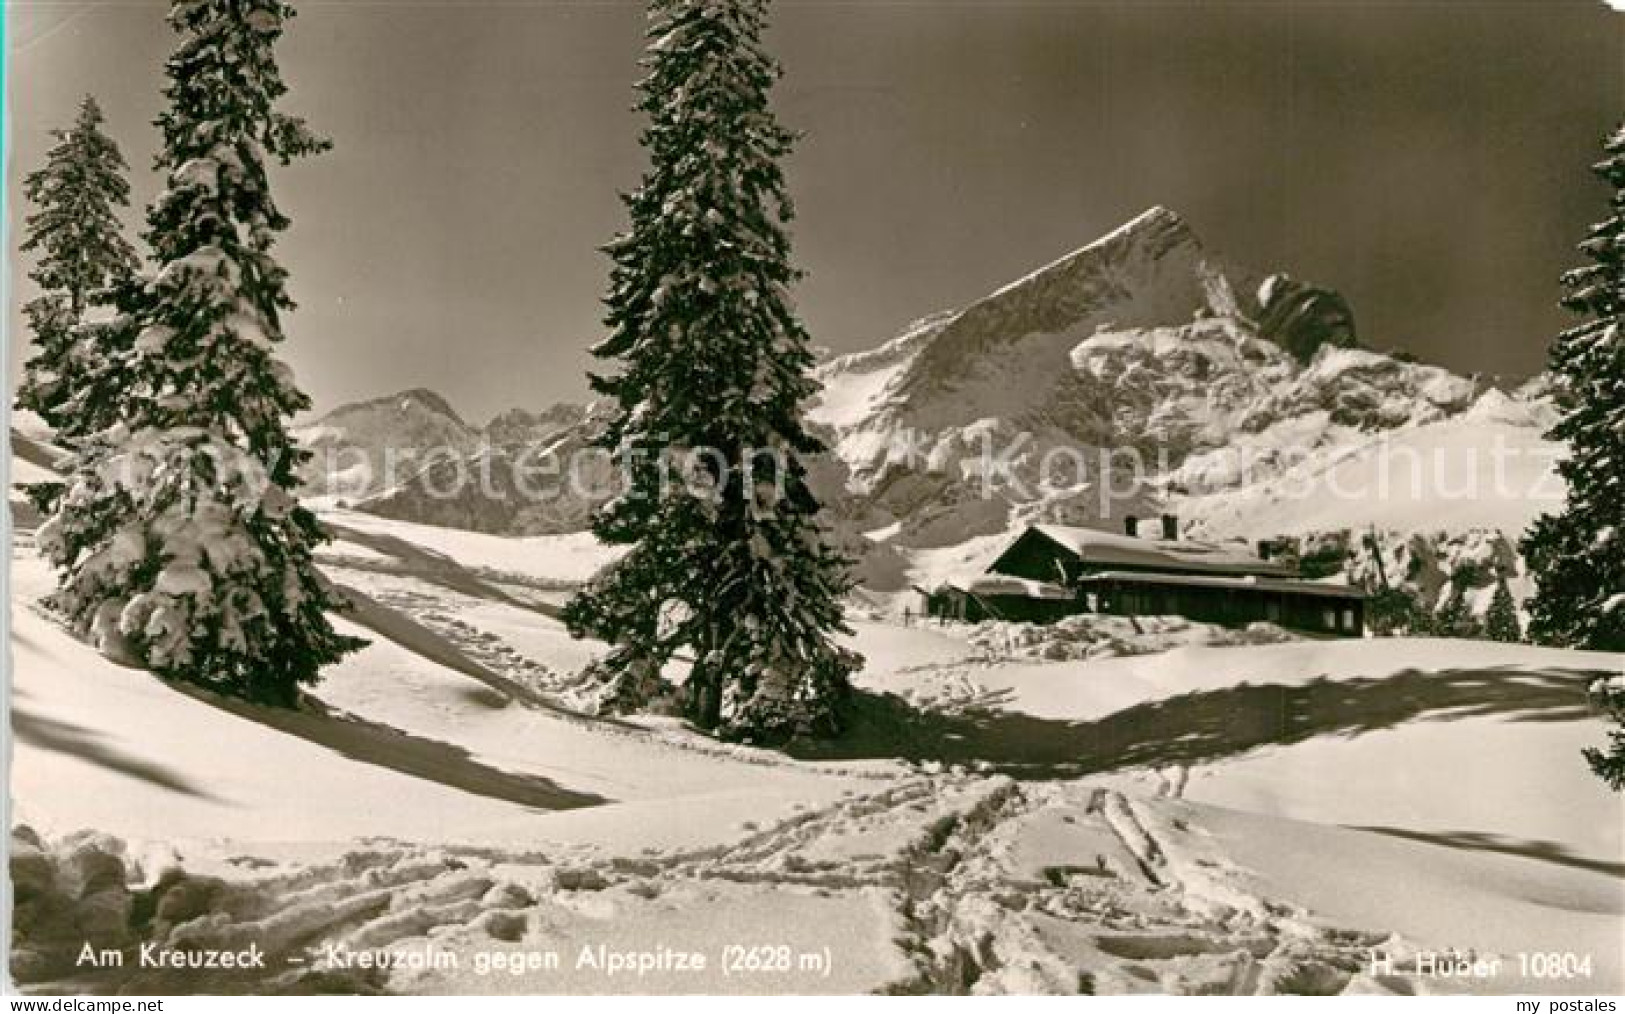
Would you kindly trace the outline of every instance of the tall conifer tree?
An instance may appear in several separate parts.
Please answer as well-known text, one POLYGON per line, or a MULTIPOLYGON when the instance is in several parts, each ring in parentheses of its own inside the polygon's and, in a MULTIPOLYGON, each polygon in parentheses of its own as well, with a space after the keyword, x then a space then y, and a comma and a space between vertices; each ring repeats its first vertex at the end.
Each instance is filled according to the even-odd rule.
POLYGON ((1625 128, 1607 140, 1604 159, 1593 170, 1613 189, 1608 217, 1594 226, 1579 249, 1594 262, 1565 274, 1563 304, 1585 320, 1558 337, 1550 349, 1549 367, 1562 417, 1548 436, 1567 445, 1570 456, 1558 466, 1568 488, 1563 512, 1540 517, 1527 534, 1522 545, 1537 589, 1530 603, 1529 635, 1537 641, 1590 649, 1625 650, 1625 335, 1620 334, 1625 318, 1625 128))
POLYGON ((89 309, 111 303, 113 289, 129 280, 138 264, 136 254, 124 236, 117 210, 129 204, 128 166, 115 142, 103 130, 104 116, 94 97, 86 95, 71 128, 51 132, 57 143, 47 154, 45 166, 24 177, 23 196, 36 208, 27 217, 21 251, 36 254, 35 266, 27 273, 41 293, 22 307, 37 347, 25 366, 16 404, 36 412, 50 425, 69 436, 82 429, 73 401, 87 370, 112 352, 100 343, 109 333, 103 327, 80 328, 89 309))
POLYGON ((606 248, 614 264, 606 319, 611 331, 594 353, 620 369, 592 383, 619 408, 601 439, 618 460, 629 488, 595 517, 594 530, 605 542, 632 547, 627 555, 568 606, 572 630, 606 639, 615 647, 602 664, 607 709, 629 709, 643 705, 672 656, 682 650, 693 660, 682 698, 690 719, 729 738, 768 740, 836 731, 856 658, 831 640, 841 630, 846 561, 827 543, 801 459, 824 450, 804 425, 803 412, 816 391, 808 338, 792 307, 787 288, 797 280, 785 227, 793 215, 780 167, 794 140, 771 112, 768 95, 780 68, 761 45, 768 0, 653 0, 640 108, 650 123, 641 138, 652 162, 641 187, 625 199, 632 226, 606 248))
POLYGON ((109 650, 126 651, 159 673, 265 703, 291 705, 322 668, 361 644, 334 631, 326 614, 337 603, 314 569, 311 550, 324 538, 313 515, 296 503, 297 469, 306 457, 287 432, 290 416, 310 404, 274 352, 292 302, 285 290, 286 273, 271 255, 275 237, 290 224, 271 199, 266 159, 283 162, 327 148, 300 120, 274 110, 285 89, 272 50, 293 10, 280 0, 176 0, 168 18, 183 39, 166 66, 168 108, 160 117, 167 188, 149 210, 147 239, 157 264, 156 276, 130 293, 122 324, 134 338, 111 366, 125 381, 118 422, 82 441, 70 481, 39 541, 60 572, 56 603, 74 625, 109 650))
MULTIPOLYGON (((1548 363, 1562 417, 1548 436, 1567 445, 1570 454, 1558 467, 1568 487, 1563 511, 1538 518, 1521 545, 1537 588, 1529 607, 1528 636, 1537 642, 1610 651, 1625 650, 1625 336, 1621 330, 1625 322, 1625 128, 1620 128, 1605 143, 1605 157, 1592 168, 1612 190, 1608 216, 1594 226, 1578 248, 1593 262, 1564 274, 1564 306, 1583 317, 1583 322, 1560 335, 1551 347, 1548 363)), ((1593 692, 1616 723, 1607 748, 1586 751, 1592 768, 1617 790, 1625 786, 1625 679, 1598 680, 1593 692)))

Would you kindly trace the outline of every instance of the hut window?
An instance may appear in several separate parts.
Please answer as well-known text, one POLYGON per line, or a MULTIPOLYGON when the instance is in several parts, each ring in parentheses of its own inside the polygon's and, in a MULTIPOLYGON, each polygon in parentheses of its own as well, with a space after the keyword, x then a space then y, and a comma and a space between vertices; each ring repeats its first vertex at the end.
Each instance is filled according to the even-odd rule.
POLYGON ((1323 628, 1329 630, 1336 630, 1336 611, 1329 608, 1323 611, 1323 628))
POLYGON ((1342 612, 1342 627, 1345 632, 1353 632, 1355 629, 1355 620, 1354 611, 1350 608, 1345 608, 1342 612))

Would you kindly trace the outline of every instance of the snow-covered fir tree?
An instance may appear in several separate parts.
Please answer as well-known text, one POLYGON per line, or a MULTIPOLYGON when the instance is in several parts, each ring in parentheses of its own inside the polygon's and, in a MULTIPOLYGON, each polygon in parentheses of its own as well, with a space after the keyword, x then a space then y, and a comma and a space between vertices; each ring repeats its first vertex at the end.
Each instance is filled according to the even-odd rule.
MULTIPOLYGON (((1537 588, 1529 603, 1528 637, 1538 642, 1611 651, 1625 650, 1625 336, 1621 330, 1625 322, 1625 130, 1622 126, 1605 141, 1605 157, 1593 169, 1612 189, 1609 216, 1594 226, 1579 248, 1593 262, 1564 274, 1564 305, 1584 318, 1582 323, 1560 335, 1550 348, 1549 367, 1562 416, 1548 437, 1566 443, 1570 455, 1557 466, 1568 487, 1563 511, 1536 519, 1521 546, 1537 588)), ((1585 751, 1591 767, 1615 789, 1625 788, 1625 679, 1597 680, 1592 694, 1616 723, 1607 748, 1585 751)))
POLYGON ((1586 748, 1583 753, 1592 770, 1616 791, 1625 791, 1625 674, 1616 673, 1595 681, 1590 689, 1591 695, 1597 706, 1612 723, 1606 746, 1586 748))
POLYGON ((1432 615, 1411 590, 1367 583, 1365 587, 1368 596, 1365 607, 1366 622, 1375 636, 1421 636, 1431 631, 1432 615))
POLYGON ((1537 588, 1529 604, 1531 638, 1542 643, 1606 650, 1625 650, 1625 336, 1620 332, 1625 320, 1625 131, 1622 127, 1606 141, 1604 158, 1593 169, 1613 190, 1609 216, 1594 226, 1579 249, 1594 262, 1564 274, 1564 305, 1586 319, 1558 337, 1550 349, 1549 368, 1561 418, 1548 436, 1567 445, 1570 455, 1557 466, 1568 487, 1563 512, 1540 517, 1526 535, 1521 546, 1537 588))
POLYGON ((124 236, 117 209, 128 206, 130 187, 125 177, 128 167, 116 143, 103 130, 104 117, 94 97, 86 95, 70 128, 51 132, 57 143, 47 152, 45 165, 24 177, 23 196, 35 209, 26 217, 21 251, 37 255, 28 277, 38 286, 40 294, 22 307, 36 345, 17 390, 17 405, 34 411, 65 436, 84 430, 82 413, 76 410, 74 395, 81 389, 85 372, 113 352, 103 344, 116 333, 95 323, 82 328, 87 310, 112 303, 111 289, 129 280, 137 265, 136 253, 124 236))
POLYGON ((1391 582, 1384 559, 1382 542, 1374 528, 1363 535, 1361 541, 1365 558, 1371 562, 1361 583, 1367 594, 1365 609, 1366 623, 1375 636, 1422 636, 1431 631, 1432 615, 1413 590, 1391 582))
POLYGON ((1484 628, 1485 634, 1491 640, 1508 643, 1516 643, 1523 639, 1515 601, 1504 574, 1498 574, 1495 590, 1485 616, 1484 628))
POLYGON ((1483 631, 1468 605, 1465 594, 1466 582, 1454 577, 1449 584, 1448 591, 1433 618, 1430 633, 1440 637, 1476 638, 1482 635, 1483 631))
POLYGON ((362 643, 334 631, 326 612, 338 603, 313 567, 312 548, 324 539, 315 518, 295 500, 296 470, 305 458, 288 433, 287 421, 309 403, 274 352, 290 302, 285 271, 271 255, 275 236, 290 224, 271 199, 266 160, 288 161, 327 147, 299 119, 274 111, 284 87, 272 50, 293 10, 279 0, 178 0, 168 18, 183 39, 166 65, 168 107, 158 121, 164 139, 158 165, 169 185, 149 209, 147 237, 158 270, 130 295, 123 322, 135 339, 111 367, 124 379, 119 421, 79 442, 71 477, 38 539, 60 574, 54 602, 74 626, 109 652, 126 653, 159 673, 260 702, 290 706, 324 666, 362 643))
POLYGON ((683 710, 695 723, 729 738, 764 741, 837 731, 856 656, 833 643, 843 629, 842 598, 849 586, 845 561, 829 544, 818 520, 819 505, 808 488, 803 458, 824 450, 803 424, 803 410, 816 391, 808 338, 791 305, 788 288, 797 278, 785 227, 793 215, 780 167, 794 140, 770 111, 769 91, 781 70, 761 45, 768 0, 654 0, 639 106, 650 122, 642 137, 652 162, 641 187, 625 198, 632 226, 606 248, 614 263, 606 319, 611 334, 593 351, 619 370, 591 381, 619 409, 601 437, 619 464, 628 487, 594 518, 594 531, 603 541, 632 548, 569 605, 566 615, 573 632, 602 638, 614 646, 597 673, 606 685, 602 705, 610 710, 640 707, 661 684, 661 668, 680 651, 693 662, 682 692, 683 710))

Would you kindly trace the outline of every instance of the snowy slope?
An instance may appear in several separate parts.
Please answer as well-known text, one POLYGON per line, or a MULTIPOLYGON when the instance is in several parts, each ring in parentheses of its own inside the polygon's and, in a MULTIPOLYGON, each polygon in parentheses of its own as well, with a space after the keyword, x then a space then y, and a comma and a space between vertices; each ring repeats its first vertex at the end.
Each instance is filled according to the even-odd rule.
MULTIPOLYGON (((16 743, 11 779, 17 821, 57 833, 92 827, 139 839, 212 838, 227 825, 242 840, 331 842, 374 833, 432 840, 463 828, 489 828, 513 820, 513 803, 455 789, 434 780, 354 759, 320 741, 288 734, 250 716, 241 717, 161 685, 144 671, 121 668, 90 652, 29 609, 14 613, 14 728, 16 743), (390 799, 410 801, 410 805, 383 806, 390 799)), ((448 749, 438 761, 425 743, 423 764, 455 768, 448 749)))
POLYGON ((51 442, 52 434, 32 413, 15 412, 10 436, 12 455, 9 468, 8 506, 13 526, 31 528, 39 521, 38 514, 24 488, 32 484, 54 482, 60 477, 56 465, 68 453, 51 442))
POLYGON ((1364 641, 1313 641, 1239 648, 1188 647, 1140 657, 1042 665, 1011 663, 974 667, 968 677, 1003 710, 1045 720, 1030 727, 1021 750, 1036 758, 1045 752, 1032 736, 1093 740, 1091 751, 1112 749, 1111 766, 1144 766, 1146 787, 1160 789, 1177 768, 1185 797, 1288 818, 1446 834, 1478 832, 1560 842, 1595 860, 1625 854, 1625 801, 1610 792, 1579 760, 1580 748, 1603 739, 1603 726, 1586 708, 1588 673, 1625 668, 1625 656, 1443 639, 1379 639, 1364 641), (1185 741, 1143 738, 1135 723, 1158 729, 1157 722, 1197 732, 1185 741), (1102 723, 1092 731, 1067 728, 1076 722, 1102 723))
MULTIPOLYGON (((167 686, 143 671, 118 667, 77 642, 30 608, 15 611, 15 705, 17 744, 12 777, 19 821, 56 834, 86 826, 132 838, 170 842, 207 841, 229 826, 236 841, 328 843, 377 834, 424 841, 478 843, 611 842, 690 846, 727 835, 746 817, 789 813, 794 802, 830 801, 859 782, 810 770, 761 764, 665 743, 646 733, 520 706, 442 662, 460 649, 443 641, 427 655, 346 623, 346 632, 372 636, 373 645, 330 670, 315 695, 330 714, 293 715, 215 702, 167 686), (704 801, 706 820, 684 821, 681 812, 704 801)), ((43 566, 27 556, 18 558, 13 585, 23 602, 37 598, 48 585, 43 566)), ((530 613, 531 627, 552 622, 530 613)))
POLYGON ((600 544, 589 532, 533 536, 504 536, 390 519, 360 511, 333 509, 321 512, 324 520, 346 532, 336 551, 341 554, 368 550, 357 538, 366 537, 375 545, 391 545, 396 539, 450 559, 460 565, 494 575, 510 575, 542 584, 578 585, 621 554, 620 550, 600 544))
MULTIPOLYGON (((876 744, 857 737, 845 756, 808 760, 708 743, 659 718, 622 724, 574 717, 548 704, 592 653, 545 615, 448 558, 427 569, 413 527, 380 522, 367 567, 325 564, 336 581, 361 593, 353 620, 375 644, 332 670, 315 695, 321 707, 294 716, 219 704, 107 662, 31 608, 49 579, 26 549, 14 562, 17 746, 11 784, 20 819, 44 834, 38 853, 67 869, 87 854, 60 837, 83 826, 111 834, 133 891, 166 867, 225 878, 233 900, 227 910, 162 932, 196 946, 245 938, 292 957, 324 942, 460 954, 457 969, 340 975, 327 986, 433 992, 731 990, 1065 992, 1475 991, 1519 986, 1360 974, 1367 948, 1471 947, 1505 953, 1557 946, 1600 950, 1621 931, 1616 799, 1587 779, 1574 752, 1599 730, 1572 711, 1578 672, 1620 658, 1450 642, 1317 643, 1177 651, 1155 658, 1055 664, 977 662, 954 630, 860 622, 855 645, 870 658, 860 684, 937 702, 909 716, 907 734, 876 744), (713 955, 738 939, 788 941, 799 954, 827 947, 828 968, 766 980, 661 971, 626 979, 572 966, 580 947, 654 947, 678 938, 713 955), (555 947, 567 957, 561 972, 477 972, 473 956, 555 947), (1043 771, 1046 780, 1020 783, 973 770, 986 764, 1043 771), (1350 729, 1333 704, 1352 694, 1375 728, 1350 729), (1309 726, 1280 722, 1283 693, 1299 693, 1309 726), (1086 778, 1063 770, 1103 753, 1111 759, 1086 778), (1250 722, 1258 689, 1274 722, 1250 722), (1188 753, 1162 757, 1124 736, 1188 753)), ((23 947, 41 979, 74 974, 63 942, 25 933, 23 947)), ((1601 952, 1594 979, 1545 987, 1574 993, 1620 988, 1618 965, 1601 952)), ((527 575, 546 579, 554 541, 522 540, 527 575)), ((94 992, 178 984, 109 976, 72 987, 94 992)), ((301 968, 285 964, 253 989, 296 989, 301 968)), ((62 896, 63 919, 89 926, 95 911, 62 896)), ((460 552, 486 539, 453 532, 438 549, 460 552)))
POLYGON ((1224 452, 1216 452, 1201 462, 1190 462, 1172 479, 1198 491, 1170 497, 1174 510, 1199 524, 1203 533, 1216 538, 1255 537, 1260 533, 1286 535, 1369 528, 1405 533, 1462 532, 1478 529, 1498 530, 1516 538, 1538 515, 1561 508, 1565 488, 1554 470, 1565 451, 1542 436, 1548 422, 1536 406, 1515 403, 1499 391, 1490 391, 1461 416, 1377 434, 1362 434, 1316 449, 1279 474, 1239 488, 1200 491, 1220 484, 1203 478, 1204 469, 1229 471, 1224 452))

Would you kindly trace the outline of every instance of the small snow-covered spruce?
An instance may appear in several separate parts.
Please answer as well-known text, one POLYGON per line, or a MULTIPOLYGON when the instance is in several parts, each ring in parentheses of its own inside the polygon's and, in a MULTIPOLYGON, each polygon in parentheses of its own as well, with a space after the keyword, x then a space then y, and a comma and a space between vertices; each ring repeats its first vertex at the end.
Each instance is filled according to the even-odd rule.
POLYGON ((129 279, 138 264, 134 249, 125 238, 117 209, 128 206, 130 187, 125 177, 128 167, 116 143, 103 130, 104 116, 94 97, 86 95, 70 128, 51 132, 57 143, 47 152, 45 166, 24 177, 23 195, 35 208, 26 218, 21 251, 37 255, 29 276, 41 293, 22 307, 35 343, 35 354, 27 361, 17 393, 17 405, 34 411, 63 437, 87 431, 74 404, 86 372, 114 353, 103 345, 115 334, 100 323, 83 326, 87 311, 112 303, 112 289, 129 279))
POLYGON ((272 50, 292 9, 278 0, 179 0, 168 17, 183 39, 166 66, 168 107, 158 120, 164 139, 157 166, 167 174, 167 187, 148 210, 147 239, 158 267, 154 277, 125 294, 122 323, 135 337, 115 363, 124 385, 118 422, 79 441, 70 479, 38 537, 60 575, 54 602, 76 628, 110 653, 124 654, 162 674, 263 703, 292 706, 322 668, 364 643, 334 631, 326 612, 339 604, 313 567, 312 550, 324 537, 313 515, 298 505, 296 470, 305 457, 288 435, 287 420, 309 403, 273 350, 282 337, 281 315, 293 306, 285 290, 286 273, 270 254, 275 236, 290 224, 270 198, 265 159, 288 160, 326 148, 299 120, 273 110, 285 90, 272 50))
POLYGON ((1375 636, 1421 636, 1431 630, 1431 616, 1412 591, 1388 586, 1373 586, 1369 584, 1365 587, 1368 594, 1366 605, 1367 623, 1375 636))
POLYGON ((680 651, 693 663, 682 690, 682 709, 695 724, 727 738, 763 742, 838 732, 856 656, 833 643, 844 627, 841 602, 849 586, 845 563, 821 528, 802 459, 824 450, 803 424, 803 410, 816 391, 808 338, 790 303, 788 287, 797 279, 785 226, 793 215, 779 164, 794 139, 775 119, 767 97, 780 68, 761 45, 768 0, 653 0, 639 107, 650 123, 641 138, 652 162, 640 188, 625 198, 632 226, 605 249, 613 261, 606 322, 611 330, 594 354, 619 366, 614 375, 592 377, 593 388, 617 407, 600 440, 615 456, 629 487, 593 518, 598 538, 632 549, 568 605, 565 615, 574 633, 602 638, 614 646, 599 666, 605 710, 640 709, 662 688, 661 669, 680 651))
POLYGON ((1514 599, 1504 574, 1498 574, 1495 590, 1485 616, 1485 633, 1490 640, 1508 643, 1516 643, 1522 641, 1522 633, 1514 599))
POLYGON ((1606 748, 1586 748, 1583 753, 1594 772, 1616 791, 1625 791, 1625 675, 1617 674, 1597 679, 1591 687, 1591 696, 1596 705, 1614 724, 1608 734, 1608 742, 1606 748))
POLYGON ((1466 581, 1457 574, 1450 582, 1446 596, 1433 619, 1431 632, 1436 636, 1472 639, 1481 637, 1484 632, 1473 614, 1465 598, 1466 581))
POLYGON ((1390 583, 1381 540, 1373 527, 1361 538, 1365 558, 1371 562, 1362 584, 1368 596, 1365 609, 1367 624, 1375 636, 1419 636, 1428 633, 1431 627, 1432 617, 1412 590, 1390 583))

